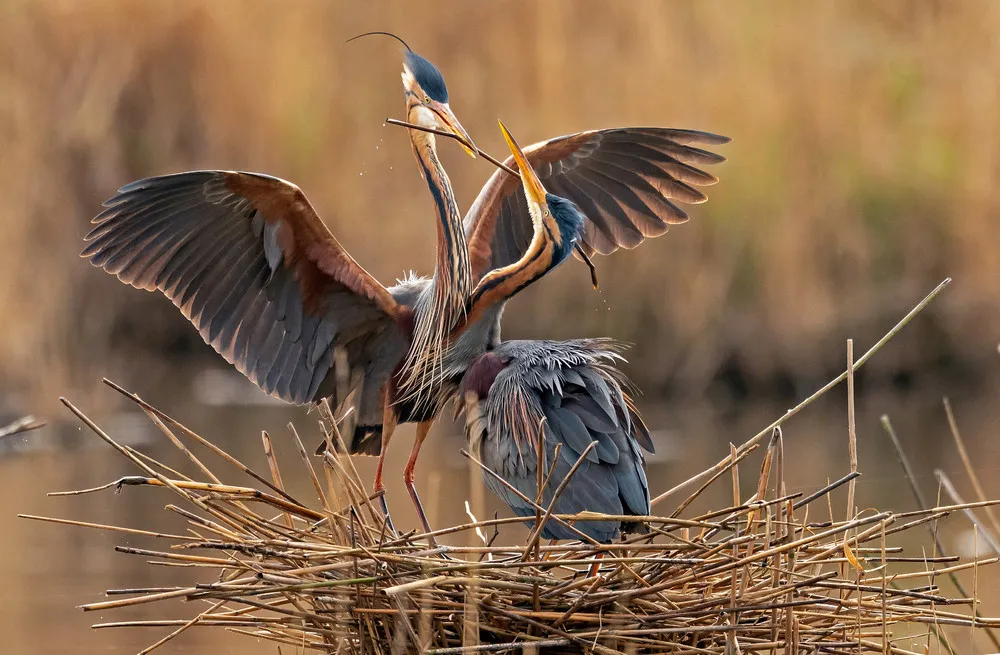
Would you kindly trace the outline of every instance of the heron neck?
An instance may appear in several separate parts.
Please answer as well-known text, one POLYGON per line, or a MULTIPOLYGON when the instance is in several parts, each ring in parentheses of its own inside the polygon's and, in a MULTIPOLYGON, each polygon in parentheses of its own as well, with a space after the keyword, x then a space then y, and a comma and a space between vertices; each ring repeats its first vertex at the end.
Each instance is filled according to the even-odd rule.
POLYGON ((424 178, 427 183, 438 216, 436 266, 433 280, 437 294, 452 298, 457 303, 464 303, 471 293, 473 284, 470 261, 460 214, 450 181, 437 155, 434 135, 410 129, 414 150, 424 178))
POLYGON ((557 246, 560 242, 552 232, 552 228, 546 224, 537 226, 532 242, 520 260, 508 266, 493 270, 482 278, 470 296, 464 320, 454 328, 451 335, 454 340, 466 327, 479 320, 487 310, 506 301, 528 286, 542 277, 557 264, 556 257, 557 246))
POLYGON ((449 334, 456 324, 460 323, 473 287, 469 256, 459 211, 449 179, 437 156, 433 135, 415 130, 409 130, 415 154, 429 188, 438 216, 437 241, 437 260, 429 294, 421 298, 415 310, 415 321, 411 342, 404 365, 401 386, 408 391, 404 395, 420 402, 427 399, 440 375, 449 334))

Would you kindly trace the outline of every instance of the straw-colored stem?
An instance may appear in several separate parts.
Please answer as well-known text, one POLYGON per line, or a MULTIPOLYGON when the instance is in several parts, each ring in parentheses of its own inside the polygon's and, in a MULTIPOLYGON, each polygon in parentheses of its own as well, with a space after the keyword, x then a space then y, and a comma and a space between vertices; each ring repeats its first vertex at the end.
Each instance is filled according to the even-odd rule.
MULTIPOLYGON (((951 278, 946 278, 923 299, 865 353, 853 365, 850 370, 852 374, 862 367, 866 362, 897 334, 937 296, 951 282, 951 278)), ((848 374, 846 370, 823 386, 743 444, 738 449, 739 453, 755 446, 775 429, 810 405, 846 379, 848 374)), ((728 457, 714 467, 661 494, 652 500, 651 505, 655 505, 671 495, 711 475, 719 468, 723 467, 728 461, 728 457)))
MULTIPOLYGON (((949 399, 945 396, 943 403, 949 428, 964 467, 966 475, 971 483, 979 501, 987 500, 984 490, 966 449, 964 440, 961 435, 949 399)), ((1000 525, 991 506, 986 506, 984 510, 988 517, 994 535, 1000 535, 1000 525)))
MULTIPOLYGON (((848 398, 848 445, 850 473, 854 474, 858 472, 857 437, 856 432, 855 409, 854 360, 853 339, 847 339, 847 376, 848 398)), ((855 500, 856 478, 851 478, 848 484, 847 499, 847 511, 846 520, 850 520, 855 515, 855 500)))

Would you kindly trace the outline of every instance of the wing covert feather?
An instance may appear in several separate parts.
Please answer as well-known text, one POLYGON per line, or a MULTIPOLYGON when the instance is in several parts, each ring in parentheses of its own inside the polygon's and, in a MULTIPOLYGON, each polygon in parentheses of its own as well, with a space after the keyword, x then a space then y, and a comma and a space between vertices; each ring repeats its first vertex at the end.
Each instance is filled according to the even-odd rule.
POLYGON ((199 331, 206 342, 266 392, 289 402, 306 403, 333 394, 334 351, 344 348, 350 369, 392 369, 392 360, 405 354, 405 338, 395 324, 400 308, 389 292, 351 257, 330 232, 299 188, 281 179, 260 174, 228 171, 196 171, 139 180, 122 187, 95 219, 82 256, 127 284, 166 295, 199 331))
MULTIPOLYGON (((700 131, 639 127, 596 130, 559 137, 531 145, 523 151, 547 189, 576 203, 587 216, 580 245, 587 254, 609 254, 620 248, 633 249, 645 240, 665 233, 669 225, 685 222, 689 217, 676 203, 694 204, 706 201, 706 195, 694 187, 714 184, 718 179, 697 167, 723 162, 724 157, 698 147, 726 144, 729 138, 700 131)), ((463 220, 474 274, 478 278, 490 270, 514 263, 528 247, 532 236, 531 221, 520 180, 498 169, 485 185, 463 220)), ((505 164, 514 166, 513 158, 509 157, 505 164)))

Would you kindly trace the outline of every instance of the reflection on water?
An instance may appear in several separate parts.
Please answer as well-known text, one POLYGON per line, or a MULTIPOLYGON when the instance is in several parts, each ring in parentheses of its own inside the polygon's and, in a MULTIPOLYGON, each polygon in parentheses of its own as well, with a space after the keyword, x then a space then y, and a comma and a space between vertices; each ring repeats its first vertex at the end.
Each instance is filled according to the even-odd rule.
MULTIPOLYGON (((198 569, 147 565, 144 557, 114 553, 115 544, 158 549, 156 539, 18 520, 14 513, 40 514, 164 531, 185 529, 180 519, 163 508, 173 500, 166 490, 130 487, 117 495, 107 491, 85 496, 46 498, 46 491, 92 487, 133 472, 129 464, 89 432, 68 421, 5 443, 0 469, 3 508, 0 549, 3 584, 0 588, 0 624, 7 653, 133 653, 165 634, 146 629, 89 630, 91 623, 146 618, 189 618, 202 608, 181 603, 84 615, 76 606, 104 599, 104 589, 167 586, 197 582, 198 569)), ((858 506, 905 510, 915 507, 892 450, 879 427, 879 415, 889 414, 911 457, 925 492, 933 498, 936 490, 932 470, 940 466, 960 482, 961 491, 972 497, 947 429, 939 391, 912 390, 903 395, 872 393, 858 399, 857 424, 862 477, 858 487, 858 506)), ((741 443, 781 414, 783 407, 760 404, 741 407, 722 417, 710 403, 660 404, 647 397, 641 403, 659 449, 649 462, 649 480, 654 496, 727 455, 729 442, 741 443)), ((278 405, 225 406, 178 401, 177 394, 147 394, 148 399, 260 472, 268 470, 261 451, 260 430, 267 430, 274 439, 288 490, 302 499, 315 497, 307 476, 292 474, 301 470, 285 424, 292 420, 308 445, 317 438, 316 415, 278 405)), ((847 472, 845 390, 840 387, 785 427, 786 480, 790 492, 808 492, 847 472)), ((480 519, 505 510, 484 494, 459 451, 463 444, 456 426, 441 425, 425 446, 416 480, 434 525, 462 523, 468 497, 480 519)), ((951 399, 971 455, 989 497, 1000 497, 996 432, 1000 422, 997 380, 975 390, 952 391, 951 399)), ((92 417, 117 439, 135 446, 166 463, 191 473, 191 467, 141 414, 126 407, 121 413, 92 417)), ((277 653, 274 645, 196 627, 170 646, 170 653, 277 653)), ((416 527, 400 476, 390 474, 386 484, 399 528, 416 527)), ((402 469, 413 427, 401 427, 388 462, 390 472, 402 469)), ((946 548, 969 543, 962 518, 950 519, 944 533, 946 548)), ((708 492, 689 512, 725 504, 731 493, 728 483, 708 492)), ((203 458, 226 482, 249 484, 248 478, 206 453, 203 458)), ((744 496, 750 495, 760 457, 750 459, 741 476, 744 496)), ((504 528, 500 541, 521 540, 527 532, 521 526, 504 528)), ((358 457, 357 466, 367 480, 373 475, 374 461, 358 457)), ((993 591, 984 593, 986 615, 998 613, 993 591)), ((979 590, 988 589, 997 572, 980 572, 979 590)), ((680 499, 670 498, 656 510, 667 513, 680 499)), ((461 534, 450 543, 472 538, 461 534)))

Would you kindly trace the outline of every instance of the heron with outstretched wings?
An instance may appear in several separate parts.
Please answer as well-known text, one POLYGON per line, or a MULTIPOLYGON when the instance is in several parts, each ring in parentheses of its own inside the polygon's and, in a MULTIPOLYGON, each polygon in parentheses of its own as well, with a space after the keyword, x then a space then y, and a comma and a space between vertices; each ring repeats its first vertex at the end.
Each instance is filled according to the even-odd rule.
MULTIPOLYGON (((396 422, 418 420, 438 410, 426 406, 434 397, 418 388, 419 381, 406 378, 409 369, 418 368, 461 316, 473 283, 459 212, 449 180, 437 156, 434 135, 410 129, 413 149, 437 211, 437 264, 433 278, 408 279, 388 289, 363 269, 338 242, 300 189, 290 182, 262 174, 230 171, 196 171, 139 180, 121 188, 94 220, 82 257, 134 287, 163 292, 198 329, 205 341, 264 391, 285 401, 302 404, 330 397, 335 406, 344 400, 343 381, 356 393, 360 435, 351 440, 356 443, 377 426, 381 454, 374 487, 382 491, 382 461, 396 422)), ((473 156, 478 150, 449 107, 447 88, 437 67, 408 49, 402 75, 408 119, 416 125, 451 132, 473 156)))
MULTIPOLYGON (((472 322, 464 315, 474 284, 493 270, 514 264, 530 245, 533 225, 518 178, 497 170, 463 220, 431 134, 412 128, 409 133, 420 169, 427 182, 437 214, 437 260, 433 278, 409 278, 388 289, 372 277, 338 243, 300 189, 289 182, 261 174, 226 171, 198 171, 141 180, 124 186, 95 219, 83 257, 135 287, 161 291, 179 307, 208 343, 264 391, 292 403, 310 403, 328 397, 336 407, 351 392, 357 417, 354 433, 347 436, 350 452, 379 455, 374 489, 383 491, 382 467, 389 442, 398 422, 417 422, 417 435, 403 478, 425 528, 429 530, 412 481, 418 452, 433 422, 474 359, 499 343, 499 320, 503 303, 492 304, 472 322)), ((674 202, 702 202, 706 197, 694 187, 715 183, 716 178, 696 167, 724 159, 697 146, 723 144, 729 139, 701 132, 652 128, 624 128, 586 132, 531 145, 524 152, 544 183, 580 207, 584 216, 578 247, 586 254, 633 247, 687 217, 674 202)), ((406 47, 403 76, 408 121, 418 127, 450 133, 472 154, 479 152, 450 109, 446 85, 438 68, 406 47)))

